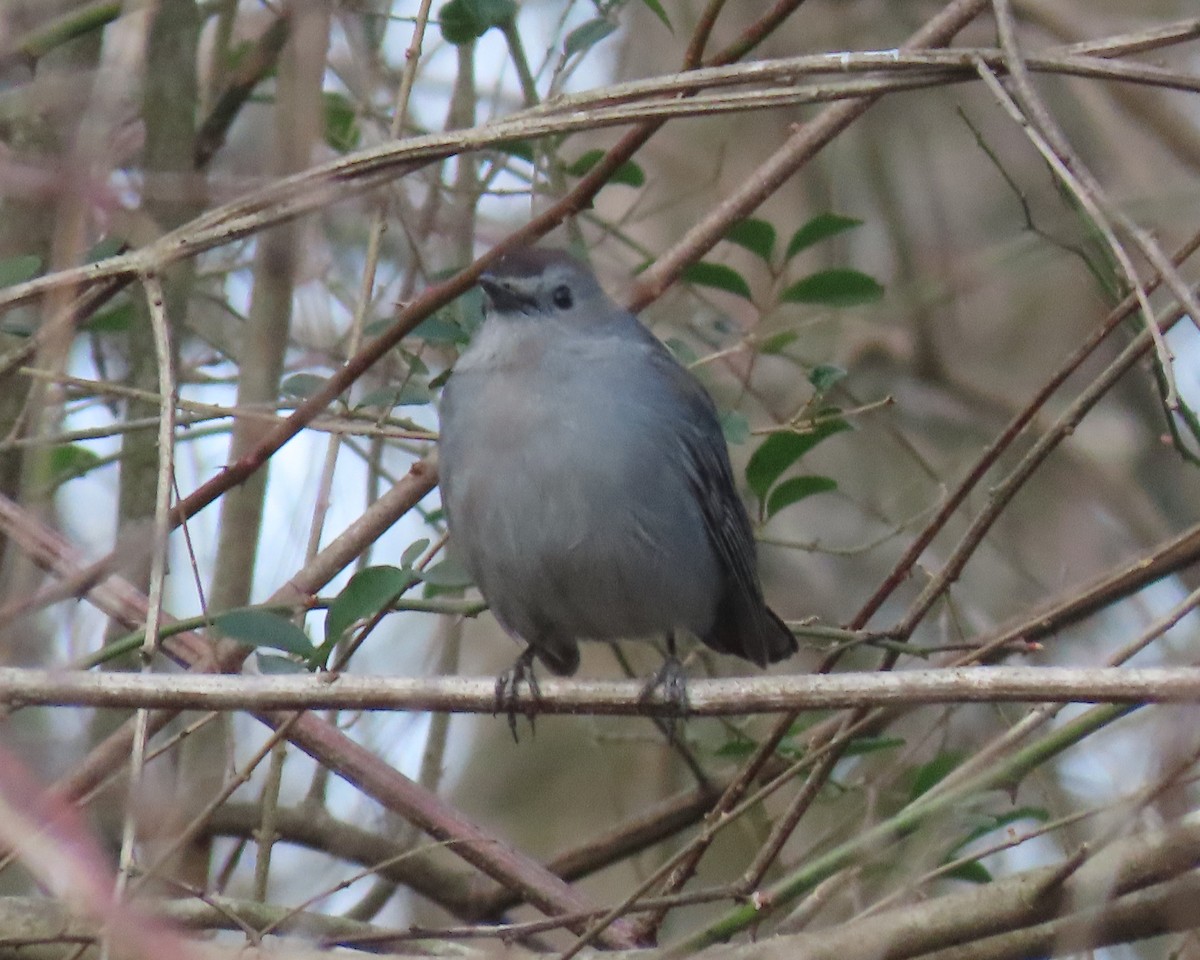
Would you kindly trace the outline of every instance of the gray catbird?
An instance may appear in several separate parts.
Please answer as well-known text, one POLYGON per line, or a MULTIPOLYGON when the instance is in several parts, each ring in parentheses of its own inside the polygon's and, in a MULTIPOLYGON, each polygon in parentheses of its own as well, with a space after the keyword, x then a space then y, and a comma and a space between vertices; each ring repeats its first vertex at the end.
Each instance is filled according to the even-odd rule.
POLYGON ((579 665, 578 640, 666 637, 672 656, 651 682, 686 706, 680 666, 673 656, 675 631, 682 627, 713 649, 765 666, 796 652, 796 639, 765 603, 759 581, 752 528, 738 494, 715 406, 703 387, 635 317, 608 298, 589 269, 563 251, 522 247, 503 256, 479 280, 489 304, 485 322, 458 361, 441 398, 440 481, 453 550, 469 571, 502 627, 529 646, 497 684, 497 701, 513 716, 517 684, 523 678, 537 696, 530 665, 534 654, 555 674, 571 675, 579 665))

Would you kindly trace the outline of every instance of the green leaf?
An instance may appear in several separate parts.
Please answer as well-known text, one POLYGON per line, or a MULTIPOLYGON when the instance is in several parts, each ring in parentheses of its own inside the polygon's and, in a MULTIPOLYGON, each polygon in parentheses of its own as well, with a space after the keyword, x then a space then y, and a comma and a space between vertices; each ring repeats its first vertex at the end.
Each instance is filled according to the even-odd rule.
POLYGON ((746 467, 746 478, 751 490, 761 502, 767 493, 784 472, 805 454, 830 436, 851 429, 843 419, 825 421, 808 433, 796 433, 785 431, 771 434, 753 453, 746 467))
POLYGON ((454 557, 449 557, 417 574, 421 580, 428 585, 443 590, 460 590, 471 586, 473 582, 470 575, 462 565, 454 557))
POLYGON ((531 141, 523 140, 516 141, 506 141, 494 144, 492 149, 505 153, 533 164, 535 154, 533 145, 531 141))
POLYGON ((325 637, 327 646, 343 638, 352 625, 359 621, 373 617, 384 609, 410 585, 417 579, 412 571, 391 566, 381 565, 362 569, 355 574, 329 607, 325 623, 325 637))
POLYGON ((259 672, 265 675, 299 674, 311 672, 306 664, 290 658, 276 655, 257 653, 256 659, 259 672))
POLYGON ((917 768, 913 776, 913 781, 910 790, 910 800, 921 796, 939 782, 960 765, 964 758, 964 754, 960 752, 947 751, 940 754, 932 760, 917 768))
POLYGON ((725 758, 741 759, 749 756, 758 747, 754 740, 743 738, 729 739, 714 751, 714 756, 725 758))
POLYGON ((727 444, 738 445, 746 442, 750 437, 750 429, 746 417, 736 410, 727 410, 719 413, 719 419, 727 444))
POLYGON ((799 334, 794 331, 785 331, 767 338, 758 345, 758 351, 763 354, 770 355, 774 355, 780 353, 798 339, 799 334))
POLYGON ((837 490, 837 484, 833 479, 823 476, 808 475, 786 479, 772 489, 766 503, 765 514, 768 519, 784 508, 815 494, 837 490))
POLYGON ((421 405, 431 403, 433 398, 432 393, 426 385, 417 379, 411 379, 401 386, 378 388, 363 396, 355 406, 355 409, 372 408, 383 410, 389 410, 397 406, 421 405))
POLYGON ((906 739, 897 737, 862 737, 852 740, 843 752, 843 756, 854 756, 900 748, 906 744, 906 739))
POLYGON ((97 312, 84 325, 84 329, 93 333, 102 333, 123 332, 128 330, 133 319, 133 304, 127 301, 97 312))
POLYGON ((698 356, 689 344, 679 338, 672 337, 666 340, 665 344, 677 360, 684 366, 690 366, 698 360, 698 356))
POLYGON ((816 272, 791 285, 781 294, 780 299, 785 302, 813 304, 842 307, 877 301, 883 296, 884 288, 869 275, 853 269, 839 268, 816 272))
POLYGON ((68 481, 84 475, 101 464, 101 458, 91 450, 75 444, 67 444, 54 447, 51 453, 49 465, 51 476, 50 485, 56 487, 68 481))
POLYGON ((35 255, 18 255, 0 260, 0 288, 22 283, 34 278, 42 271, 42 259, 35 255))
POLYGON ((358 147, 361 141, 361 131, 355 106, 346 96, 339 92, 330 91, 324 93, 324 139, 331 148, 340 153, 348 152, 358 147))
POLYGON ((604 17, 599 17, 587 21, 570 32, 564 40, 564 53, 568 57, 576 53, 585 51, 601 41, 614 32, 617 28, 616 24, 604 17))
POLYGON ((766 221, 753 217, 734 223, 726 232, 723 238, 748 250, 766 262, 770 262, 776 240, 776 231, 773 225, 766 221))
POLYGON ((214 625, 222 635, 251 648, 263 647, 280 650, 297 655, 307 660, 314 652, 314 648, 305 632, 291 621, 277 614, 261 609, 245 608, 227 612, 215 618, 214 625))
POLYGON ((281 384, 281 392, 285 395, 303 400, 313 395, 325 385, 326 378, 310 373, 299 373, 287 377, 281 384))
POLYGON ((517 9, 515 0, 450 0, 440 8, 439 17, 443 38, 452 45, 461 45, 481 37, 487 30, 509 23, 515 18, 517 9))
POLYGON ((810 383, 819 395, 824 395, 847 376, 847 371, 835 365, 819 365, 810 371, 808 378, 810 383))
POLYGON ((945 876, 977 884, 987 884, 993 881, 992 875, 978 860, 964 863, 947 872, 945 876))
MULTIPOLYGON (((645 176, 640 166, 631 161, 625 161, 610 176, 606 183, 618 183, 636 188, 642 186, 645 182, 645 176)), ((581 177, 590 171, 605 155, 605 151, 598 149, 594 149, 585 152, 567 166, 565 172, 569 175, 576 177, 581 177)))
POLYGON ((701 261, 684 268, 681 278, 690 283, 722 290, 750 300, 751 292, 746 280, 736 271, 725 265, 701 261))
POLYGON ((673 29, 666 13, 659 0, 642 0, 643 3, 664 25, 673 35, 673 29))
POLYGON ((97 242, 85 255, 84 263, 93 263, 119 254, 128 246, 125 238, 111 234, 97 242))
POLYGON ((789 260, 799 252, 827 238, 862 225, 862 221, 831 213, 824 213, 813 218, 798 229, 792 236, 786 249, 785 260, 789 260))
POLYGON ((421 555, 426 550, 430 544, 429 538, 420 538, 408 546, 401 555, 401 566, 406 569, 411 567, 421 555))

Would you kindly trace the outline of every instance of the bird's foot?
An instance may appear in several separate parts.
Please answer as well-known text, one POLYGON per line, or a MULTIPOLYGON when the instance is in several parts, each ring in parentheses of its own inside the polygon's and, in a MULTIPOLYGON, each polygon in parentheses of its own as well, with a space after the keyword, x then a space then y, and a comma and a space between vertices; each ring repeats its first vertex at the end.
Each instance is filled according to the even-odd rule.
POLYGON ((527 647, 514 663, 512 667, 498 676, 495 685, 495 698, 493 716, 501 712, 506 713, 509 727, 515 742, 519 742, 516 716, 521 699, 518 694, 518 686, 524 682, 528 689, 528 696, 523 711, 529 720, 531 733, 536 732, 534 723, 541 697, 540 690, 533 667, 534 651, 532 647, 527 647))
POLYGON ((679 658, 672 653, 667 656, 662 665, 646 682, 639 696, 639 702, 645 703, 651 700, 657 691, 661 691, 662 696, 674 709, 674 713, 662 718, 670 742, 675 743, 677 721, 686 719, 689 713, 689 703, 687 694, 686 675, 679 658))

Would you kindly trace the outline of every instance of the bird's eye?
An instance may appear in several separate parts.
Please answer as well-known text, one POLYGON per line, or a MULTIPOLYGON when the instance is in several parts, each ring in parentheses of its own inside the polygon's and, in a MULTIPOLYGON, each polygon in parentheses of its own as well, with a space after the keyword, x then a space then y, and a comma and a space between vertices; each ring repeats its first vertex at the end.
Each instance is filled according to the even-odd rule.
POLYGON ((568 286, 564 285, 560 285, 553 290, 552 295, 552 301, 559 309, 569 309, 573 304, 573 296, 568 286))

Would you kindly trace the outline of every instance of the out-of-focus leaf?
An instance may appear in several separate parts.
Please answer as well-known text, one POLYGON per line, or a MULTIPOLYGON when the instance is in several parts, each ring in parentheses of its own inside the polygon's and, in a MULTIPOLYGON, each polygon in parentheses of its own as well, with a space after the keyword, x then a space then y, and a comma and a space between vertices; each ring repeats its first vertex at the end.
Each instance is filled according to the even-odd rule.
POLYGON ((897 737, 861 737, 853 740, 843 752, 843 756, 851 756, 862 755, 899 748, 906 744, 906 739, 897 737))
POLYGON ((280 650, 300 656, 307 661, 314 652, 314 647, 304 631, 288 619, 272 612, 260 609, 240 609, 224 613, 215 618, 214 625, 225 636, 251 648, 263 647, 280 650))
POLYGON ((311 672, 305 664, 290 658, 271 654, 256 653, 256 660, 259 672, 265 675, 291 675, 311 672))
POLYGON ((32 279, 40 273, 42 268, 42 259, 35 255, 19 255, 0 259, 0 288, 22 283, 32 279))
POLYGON ((522 140, 517 141, 507 141, 495 144, 492 149, 502 152, 521 159, 532 164, 535 155, 533 146, 530 141, 522 140))
POLYGON ((767 493, 784 472, 805 454, 830 436, 851 429, 843 419, 825 421, 808 433, 779 432, 770 435, 751 456, 746 468, 746 478, 751 490, 760 501, 765 500, 767 493))
POLYGON ((746 417, 736 410, 728 410, 720 412, 720 422, 727 444, 738 445, 746 442, 750 437, 750 429, 746 417))
POLYGON ((683 270, 681 276, 684 281, 698 285, 722 290, 750 300, 751 292, 746 280, 735 270, 727 265, 701 261, 690 265, 683 270))
POLYGON ((772 489, 766 503, 765 514, 768 519, 786 507, 815 494, 837 490, 837 483, 832 478, 815 475, 807 475, 787 479, 781 482, 772 489))
POLYGON ((424 405, 432 402, 432 393, 426 385, 415 379, 411 379, 401 386, 378 388, 363 396, 356 405, 356 409, 371 408, 389 410, 397 406, 424 405))
POLYGON ((361 131, 356 110, 352 102, 340 92, 328 91, 323 94, 324 102, 324 139, 331 148, 340 153, 348 152, 357 148, 361 141, 361 131))
POLYGON ((770 262, 776 241, 776 231, 773 225, 766 221, 754 218, 748 218, 734 223, 726 232, 723 238, 748 250, 766 262, 770 262))
POLYGON ((515 17, 517 9, 515 0, 450 0, 439 9, 439 20, 444 40, 453 45, 460 45, 479 38, 489 29, 508 23, 515 17))
POLYGON ((993 881, 992 874, 977 860, 964 863, 947 872, 945 876, 976 884, 987 884, 993 881))
POLYGON ((281 391, 285 395, 303 400, 313 395, 325 385, 326 378, 310 373, 297 373, 286 378, 281 384, 281 391))
POLYGON ((964 757, 962 753, 951 751, 945 751, 930 761, 917 768, 913 775, 912 785, 910 791, 910 799, 915 799, 925 793, 944 778, 962 763, 964 757))
POLYGON ((597 17, 584 23, 570 32, 564 40, 564 52, 567 57, 585 51, 604 39, 616 30, 616 24, 604 17, 597 17))
POLYGON ((409 545, 402 554, 401 559, 401 567, 406 568, 410 568, 430 545, 430 540, 427 538, 420 538, 409 545))
POLYGON ((133 318, 133 304, 127 301, 96 312, 84 325, 84 329, 93 333, 106 333, 127 331, 133 318))
POLYGON ((421 580, 428 585, 442 590, 463 589, 472 585, 472 581, 470 575, 458 561, 452 557, 448 557, 418 574, 421 580))
MULTIPOLYGON (((645 182, 645 175, 641 168, 632 161, 625 161, 610 176, 606 183, 618 183, 634 187, 641 187, 645 182)), ((594 149, 585 152, 566 168, 566 173, 572 176, 581 177, 590 171, 605 155, 605 151, 598 149, 594 149)))
POLYGON ((659 0, 642 0, 643 4, 652 11, 673 35, 673 28, 663 7, 659 0))
POLYGON ((54 447, 50 456, 51 485, 55 487, 85 474, 101 464, 101 458, 91 450, 77 444, 66 444, 54 447))
POLYGON ((860 271, 844 268, 838 268, 816 272, 791 285, 781 294, 780 299, 785 302, 816 304, 837 307, 844 307, 877 301, 884 295, 884 288, 875 279, 860 271))
POLYGON ((328 609, 325 624, 326 644, 337 642, 355 622, 373 617, 382 610, 417 578, 411 570, 385 565, 366 567, 357 572, 338 595, 328 609))
POLYGON ((822 395, 826 393, 847 376, 847 372, 843 368, 833 365, 819 365, 810 371, 808 379, 817 393, 822 395))
POLYGON ((794 331, 784 331, 769 337, 758 345, 758 351, 763 354, 772 355, 780 353, 798 339, 798 334, 794 331))
POLYGON ((97 242, 85 255, 84 263, 93 263, 119 254, 127 245, 126 241, 122 236, 110 235, 97 242))
POLYGON ((785 260, 789 260, 798 253, 820 241, 861 225, 863 221, 831 213, 823 213, 811 219, 797 230, 790 239, 785 253, 785 260))
POLYGON ((698 359, 697 355, 690 345, 678 338, 673 338, 666 339, 665 344, 678 361, 685 366, 690 366, 698 359))

